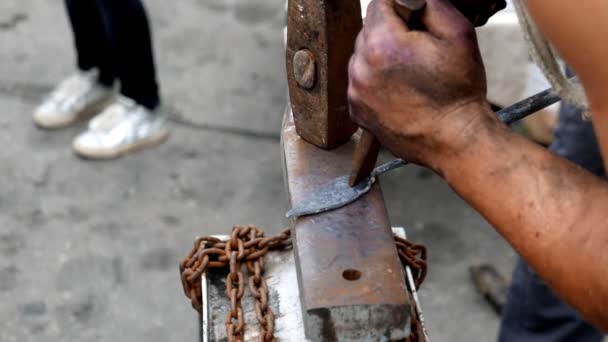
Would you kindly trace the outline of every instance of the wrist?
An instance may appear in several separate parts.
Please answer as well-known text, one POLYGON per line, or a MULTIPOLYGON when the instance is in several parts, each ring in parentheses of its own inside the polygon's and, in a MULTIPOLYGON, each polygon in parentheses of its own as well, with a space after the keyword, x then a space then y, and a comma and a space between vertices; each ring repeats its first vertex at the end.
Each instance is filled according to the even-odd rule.
POLYGON ((437 132, 437 144, 438 148, 434 149, 435 154, 431 154, 432 158, 428 166, 443 177, 448 178, 451 171, 457 170, 460 165, 470 160, 474 161, 480 157, 480 152, 493 142, 493 139, 499 131, 504 131, 506 127, 496 116, 487 103, 473 103, 463 106, 452 112, 445 119, 450 120, 450 125, 444 125, 444 129, 437 132))

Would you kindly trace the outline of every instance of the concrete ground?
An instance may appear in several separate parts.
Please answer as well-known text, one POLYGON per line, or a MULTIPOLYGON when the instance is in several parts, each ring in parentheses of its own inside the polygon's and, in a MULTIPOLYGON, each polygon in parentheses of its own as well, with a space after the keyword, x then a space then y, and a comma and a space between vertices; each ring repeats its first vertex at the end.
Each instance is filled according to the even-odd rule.
MULTIPOLYGON (((282 0, 147 0, 154 30, 159 74, 166 105, 176 114, 199 125, 173 124, 171 139, 166 145, 112 162, 84 162, 70 153, 70 141, 85 125, 52 132, 35 129, 30 118, 36 103, 60 78, 73 70, 71 38, 61 0, 3 0, 0 4, 0 158, 0 341, 196 341, 197 318, 182 293, 176 265, 197 235, 228 232, 232 225, 252 223, 273 232, 283 228, 285 206, 278 135, 286 95, 281 29, 285 23, 282 0)), ((407 226, 411 239, 428 245, 431 270, 422 295, 431 336, 436 341, 493 341, 499 320, 472 288, 467 269, 472 262, 487 260, 496 263, 506 273, 513 264, 514 254, 493 230, 437 177, 425 170, 410 167, 384 177, 383 184, 394 226, 407 226)))

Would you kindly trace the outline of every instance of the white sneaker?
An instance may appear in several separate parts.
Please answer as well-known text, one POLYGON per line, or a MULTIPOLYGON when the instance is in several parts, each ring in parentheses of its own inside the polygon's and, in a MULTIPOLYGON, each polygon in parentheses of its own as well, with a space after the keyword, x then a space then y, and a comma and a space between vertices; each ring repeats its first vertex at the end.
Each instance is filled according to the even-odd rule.
POLYGON ((87 131, 78 136, 73 143, 73 149, 80 156, 91 159, 112 159, 120 157, 130 152, 144 147, 161 143, 167 139, 169 133, 166 127, 166 118, 158 110, 151 111, 128 98, 119 95, 114 103, 90 121, 87 131))
POLYGON ((80 72, 66 79, 59 84, 35 111, 33 117, 34 121, 40 128, 53 129, 65 127, 96 114, 109 104, 114 94, 114 89, 101 85, 97 80, 97 72, 93 71, 87 72, 80 72))

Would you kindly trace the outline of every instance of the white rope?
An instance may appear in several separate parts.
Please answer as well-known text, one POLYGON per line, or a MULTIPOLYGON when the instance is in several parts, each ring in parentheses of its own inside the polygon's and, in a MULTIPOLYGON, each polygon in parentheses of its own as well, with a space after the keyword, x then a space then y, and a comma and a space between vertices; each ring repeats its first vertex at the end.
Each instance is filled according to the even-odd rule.
POLYGON ((534 62, 538 65, 556 93, 566 102, 582 109, 586 116, 588 115, 588 102, 581 84, 577 82, 570 81, 563 73, 558 61, 558 57, 555 51, 539 30, 529 13, 527 8, 522 0, 512 0, 515 7, 524 36, 529 48, 530 53, 534 62))

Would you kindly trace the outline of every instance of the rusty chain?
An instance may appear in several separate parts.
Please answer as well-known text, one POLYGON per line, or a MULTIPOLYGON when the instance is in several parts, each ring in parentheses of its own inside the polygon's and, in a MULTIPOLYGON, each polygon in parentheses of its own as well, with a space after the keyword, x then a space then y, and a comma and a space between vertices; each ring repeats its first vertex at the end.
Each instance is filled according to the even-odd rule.
MULTIPOLYGON (((255 301, 255 309, 256 317, 260 327, 259 332, 259 342, 275 342, 274 331, 275 316, 269 304, 268 289, 264 276, 265 255, 272 250, 283 249, 291 244, 291 235, 290 230, 286 230, 273 237, 265 237, 264 231, 254 226, 234 226, 229 241, 224 242, 214 237, 201 237, 196 239, 192 249, 180 264, 181 279, 185 295, 190 299, 194 309, 201 312, 202 308, 202 299, 200 279, 203 273, 212 268, 224 268, 228 267, 229 271, 226 281, 226 295, 230 301, 230 310, 226 318, 225 325, 229 342, 243 342, 245 328, 244 315, 241 303, 245 289, 245 281, 241 268, 244 263, 248 273, 248 287, 255 301)), ((415 285, 419 289, 426 276, 427 268, 425 247, 395 236, 395 243, 399 257, 404 267, 409 266, 413 273, 415 285)), ((411 322, 412 335, 404 342, 420 342, 424 341, 421 324, 417 317, 414 304, 412 305, 411 322)))
POLYGON ((226 295, 230 301, 230 309, 225 322, 228 341, 233 342, 242 342, 245 328, 244 315, 241 302, 245 289, 245 283, 244 276, 241 270, 243 264, 247 267, 249 279, 249 289, 255 301, 256 317, 260 326, 259 342, 274 342, 274 315, 269 305, 267 284, 263 276, 265 255, 271 250, 280 249, 290 244, 290 231, 287 230, 273 237, 264 237, 264 231, 253 226, 234 226, 229 241, 224 242, 214 237, 205 237, 197 238, 191 251, 180 264, 180 272, 185 295, 191 300, 193 308, 200 312, 202 307, 200 276, 210 268, 230 268, 226 281, 226 295))
POLYGON ((225 323, 229 341, 243 341, 244 329, 244 318, 241 302, 244 292, 244 282, 243 275, 241 271, 241 261, 244 257, 244 246, 243 241, 238 237, 239 230, 233 230, 231 238, 225 245, 225 254, 230 255, 229 260, 229 273, 226 280, 226 294, 230 299, 231 309, 228 314, 225 323))
MULTIPOLYGON (((410 267, 414 278, 414 283, 416 288, 419 289, 424 281, 427 273, 426 250, 425 246, 413 243, 407 240, 395 235, 394 238, 398 254, 404 267, 410 267)), ((422 324, 419 319, 416 305, 410 305, 411 329, 411 335, 403 341, 405 342, 425 342, 424 333, 422 324)), ((410 302, 414 304, 414 300, 410 295, 410 302)))
POLYGON ((422 245, 413 243, 407 240, 397 236, 394 236, 396 247, 401 261, 404 266, 409 266, 412 271, 416 288, 419 289, 426 278, 427 272, 427 262, 426 247, 422 245))

